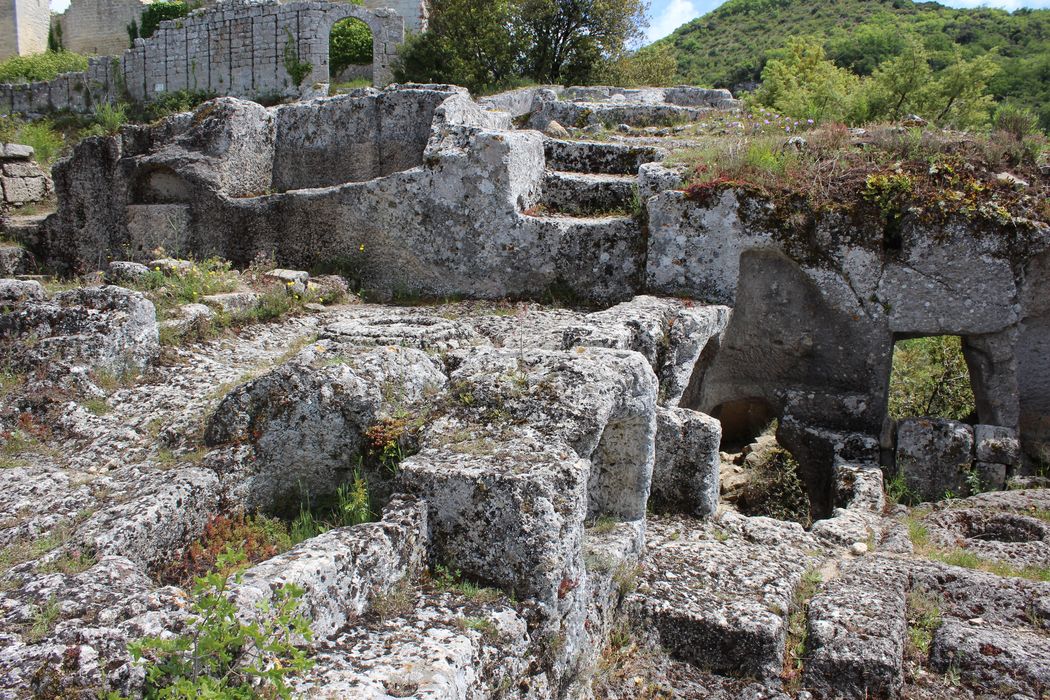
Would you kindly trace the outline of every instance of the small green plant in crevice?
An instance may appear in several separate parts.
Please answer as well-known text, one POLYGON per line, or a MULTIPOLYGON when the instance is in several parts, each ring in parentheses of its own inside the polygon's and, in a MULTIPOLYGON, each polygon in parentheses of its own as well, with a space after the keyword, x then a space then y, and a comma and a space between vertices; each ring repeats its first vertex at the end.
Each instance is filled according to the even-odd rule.
POLYGON ((30 644, 40 641, 52 633, 59 618, 61 610, 60 605, 53 595, 45 604, 37 607, 32 621, 28 627, 23 633, 23 641, 30 644))
POLYGON ((615 531, 617 526, 620 522, 617 518, 607 515, 601 515, 588 525, 587 529, 590 534, 600 535, 609 534, 615 531))
POLYGON ((643 568, 638 564, 623 562, 613 571, 612 580, 618 595, 622 599, 634 592, 638 587, 643 568))
POLYGON ((170 638, 150 637, 128 644, 133 660, 145 666, 146 678, 143 694, 146 699, 175 698, 219 698, 292 697, 288 679, 310 668, 312 664, 301 645, 312 640, 308 619, 300 612, 300 602, 305 590, 292 584, 275 589, 272 603, 261 604, 250 621, 245 621, 229 595, 230 583, 239 581, 240 574, 228 573, 237 570, 246 562, 243 552, 231 548, 220 554, 215 571, 197 579, 191 591, 190 619, 184 634, 170 638))
POLYGON ((491 603, 504 598, 504 593, 496 589, 479 585, 465 578, 459 569, 454 569, 438 563, 429 573, 429 581, 437 590, 451 592, 460 595, 477 604, 491 603))
POLYGON ((356 469, 350 482, 340 485, 336 491, 334 504, 327 507, 311 508, 307 502, 301 504, 299 513, 292 522, 289 529, 292 545, 297 544, 334 529, 356 525, 374 521, 375 517, 371 505, 371 498, 367 482, 360 469, 356 469))
POLYGON ((386 592, 376 595, 370 602, 368 611, 381 620, 385 620, 405 616, 414 609, 416 593, 407 579, 403 578, 386 592))
POLYGON ((284 62, 284 66, 294 85, 301 86, 306 77, 312 72, 313 67, 311 63, 303 60, 299 57, 295 39, 290 29, 286 27, 286 40, 283 51, 284 62))
POLYGON ((934 634, 942 623, 941 602, 935 594, 922 587, 915 587, 908 592, 906 602, 906 610, 908 630, 908 642, 906 652, 908 656, 921 663, 925 662, 928 658, 934 634))
POLYGON ((808 631, 808 613, 810 602, 815 595, 823 579, 821 572, 811 568, 804 573, 794 593, 791 609, 788 618, 788 624, 783 671, 781 677, 789 688, 797 691, 800 687, 805 656, 808 631))
POLYGON ((489 619, 481 617, 468 617, 464 618, 460 618, 457 622, 462 629, 476 631, 480 632, 485 640, 492 643, 499 641, 500 635, 499 630, 495 623, 489 619))
POLYGON ((895 504, 901 504, 909 506, 917 505, 921 500, 917 493, 909 486, 906 476, 903 471, 899 470, 894 476, 885 482, 885 487, 887 496, 890 501, 895 504))

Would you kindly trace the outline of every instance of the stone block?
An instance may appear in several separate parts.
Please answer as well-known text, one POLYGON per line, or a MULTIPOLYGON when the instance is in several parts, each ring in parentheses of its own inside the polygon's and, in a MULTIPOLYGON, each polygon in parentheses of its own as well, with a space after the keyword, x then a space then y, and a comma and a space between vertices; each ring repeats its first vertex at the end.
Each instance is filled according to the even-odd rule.
POLYGON ((963 423, 945 419, 923 418, 912 418, 899 421, 897 432, 896 468, 905 476, 907 486, 925 500, 940 500, 949 492, 957 496, 962 495, 966 489, 966 476, 973 462, 974 433, 971 427, 963 423))
POLYGON ((974 428, 976 448, 976 457, 978 461, 1010 465, 1015 465, 1020 462, 1021 448, 1016 431, 1007 427, 986 425, 976 425, 974 428))
POLYGON ((675 511, 688 513, 701 517, 713 516, 718 508, 720 482, 719 484, 721 426, 717 420, 698 412, 683 408, 666 409, 658 407, 656 448, 650 504, 653 509, 659 512, 675 511))
POLYGON ((803 686, 818 691, 819 697, 854 698, 897 698, 903 684, 903 658, 908 627, 905 600, 907 577, 890 566, 882 567, 880 559, 865 559, 855 563, 830 583, 812 599, 809 605, 807 647, 803 686))
POLYGON ((556 605, 562 581, 579 581, 582 566, 581 543, 587 500, 587 482, 590 466, 570 447, 525 428, 493 434, 474 429, 460 434, 450 423, 447 430, 438 430, 428 436, 426 449, 402 463, 401 489, 427 502, 435 558, 453 570, 492 582, 513 594, 556 605))

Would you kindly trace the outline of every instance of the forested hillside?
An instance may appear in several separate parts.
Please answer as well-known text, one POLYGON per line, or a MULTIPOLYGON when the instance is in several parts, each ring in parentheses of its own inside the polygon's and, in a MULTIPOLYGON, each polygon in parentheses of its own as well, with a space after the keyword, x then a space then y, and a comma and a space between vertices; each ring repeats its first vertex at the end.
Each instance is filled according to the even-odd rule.
POLYGON ((989 81, 990 91, 998 101, 1008 98, 1037 111, 1044 129, 1050 127, 1050 10, 1019 10, 1013 13, 991 9, 956 10, 934 3, 914 3, 909 0, 730 0, 716 10, 683 26, 658 44, 673 47, 682 80, 692 83, 740 89, 758 82, 766 60, 777 53, 790 37, 807 36, 817 38, 824 46, 828 59, 862 77, 871 74, 880 63, 903 52, 912 36, 919 40, 928 54, 931 68, 935 72, 953 62, 990 54, 1000 69, 989 81))

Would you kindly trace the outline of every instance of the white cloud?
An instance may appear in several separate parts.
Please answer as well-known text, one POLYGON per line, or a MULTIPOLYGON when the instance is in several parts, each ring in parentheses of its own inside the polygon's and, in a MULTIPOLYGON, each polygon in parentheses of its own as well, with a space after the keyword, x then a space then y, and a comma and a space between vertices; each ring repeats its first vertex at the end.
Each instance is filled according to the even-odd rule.
POLYGON ((670 0, 661 13, 654 17, 648 31, 648 41, 654 41, 668 35, 683 24, 699 16, 701 12, 693 0, 670 0))
POLYGON ((1026 7, 1038 9, 1045 9, 1050 7, 1050 3, 1045 0, 949 0, 946 4, 952 7, 965 8, 987 7, 1004 9, 1011 11, 1026 7))

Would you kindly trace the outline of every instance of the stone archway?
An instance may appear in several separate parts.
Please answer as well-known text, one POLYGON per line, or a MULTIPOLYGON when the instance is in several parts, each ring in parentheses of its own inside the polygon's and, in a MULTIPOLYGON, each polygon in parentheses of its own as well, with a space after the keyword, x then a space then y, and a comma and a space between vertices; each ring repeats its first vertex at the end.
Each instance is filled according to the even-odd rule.
POLYGON ((331 29, 340 21, 351 18, 359 20, 368 26, 372 33, 373 41, 373 62, 372 81, 374 86, 382 87, 393 82, 393 64, 397 54, 397 48, 404 42, 405 34, 404 18, 392 10, 380 9, 375 10, 348 3, 333 3, 324 13, 324 22, 318 39, 324 55, 323 65, 326 79, 330 64, 329 51, 331 29))

